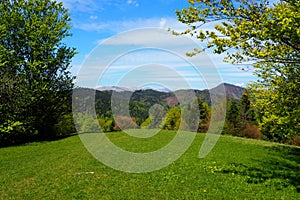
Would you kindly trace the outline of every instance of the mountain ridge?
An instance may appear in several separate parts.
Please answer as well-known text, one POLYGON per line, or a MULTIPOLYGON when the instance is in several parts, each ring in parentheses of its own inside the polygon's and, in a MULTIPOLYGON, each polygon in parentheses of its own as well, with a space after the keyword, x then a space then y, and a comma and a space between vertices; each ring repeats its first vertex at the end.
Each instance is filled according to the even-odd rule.
POLYGON ((161 87, 162 88, 143 87, 133 87, 113 86, 99 86, 94 88, 95 90, 100 91, 112 91, 121 92, 126 91, 133 92, 143 90, 141 91, 148 90, 152 90, 160 92, 169 93, 179 91, 185 91, 189 90, 198 91, 206 91, 206 90, 210 91, 222 89, 221 88, 223 85, 227 94, 235 98, 238 98, 239 95, 233 95, 230 93, 236 92, 239 94, 246 89, 243 87, 228 83, 222 83, 218 85, 210 89, 192 89, 194 88, 189 89, 185 89, 171 90, 167 88, 161 87))
MULTIPOLYGON (((202 100, 207 101, 212 93, 218 94, 223 92, 223 88, 224 86, 225 93, 227 98, 238 99, 240 99, 245 89, 246 88, 242 87, 228 83, 222 83, 210 89, 181 89, 173 91, 167 88, 162 88, 140 87, 132 87, 132 88, 117 86, 106 86, 96 87, 95 90, 105 92, 103 91, 109 92, 107 91, 116 92, 130 92, 134 94, 138 94, 142 96, 144 92, 148 96, 150 92, 151 93, 155 96, 160 95, 164 96, 168 96, 168 94, 177 93, 184 93, 188 91, 194 91, 197 96, 202 96, 202 100), (164 93, 166 94, 161 94, 164 93)), ((170 104, 176 103, 171 99, 167 100, 173 102, 173 103, 170 104)))
MULTIPOLYGON (((75 102, 74 105, 78 104, 79 105, 74 107, 79 111, 84 110, 86 105, 91 104, 91 101, 95 101, 95 105, 97 116, 104 118, 111 118, 112 114, 112 107, 120 113, 125 113, 129 108, 130 115, 136 119, 138 124, 140 124, 146 120, 149 115, 149 109, 156 104, 161 105, 166 111, 173 107, 179 105, 182 100, 192 98, 196 95, 197 98, 211 106, 211 95, 213 95, 221 100, 224 98, 223 94, 225 89, 226 98, 231 99, 240 99, 245 89, 241 87, 225 83, 223 83, 211 89, 199 90, 185 89, 187 90, 179 90, 172 92, 163 92, 152 89, 143 89, 132 91, 124 90, 124 88, 112 88, 113 90, 98 90, 90 88, 76 88, 73 92, 73 99, 78 99, 78 103, 75 102)), ((105 89, 111 89, 110 87, 105 89)))

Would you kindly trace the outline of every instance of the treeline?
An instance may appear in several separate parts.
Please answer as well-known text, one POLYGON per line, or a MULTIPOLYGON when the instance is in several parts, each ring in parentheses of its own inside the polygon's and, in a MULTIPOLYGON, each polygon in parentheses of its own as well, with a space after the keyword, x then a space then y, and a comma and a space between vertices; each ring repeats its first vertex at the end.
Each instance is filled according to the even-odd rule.
MULTIPOLYGON (((212 108, 209 101, 205 103, 198 95, 196 101, 196 107, 185 105, 176 98, 182 98, 185 94, 187 99, 191 98, 187 92, 180 91, 181 96, 176 96, 171 93, 163 93, 151 90, 145 90, 132 93, 130 92, 94 91, 95 97, 96 119, 92 118, 89 114, 83 114, 79 112, 75 117, 77 120, 77 129, 81 132, 94 132, 101 131, 105 132, 118 131, 126 129, 153 129, 180 130, 195 131, 203 133, 207 132, 210 124, 212 108), (198 112, 197 115, 183 115, 184 110, 187 113, 193 113, 198 112), (170 98, 172 98, 172 103, 169 102, 170 98), (199 117, 195 120, 195 116, 199 117), (195 128, 191 127, 191 123, 195 128)), ((287 140, 282 140, 278 137, 269 138, 269 132, 261 131, 258 125, 257 115, 261 112, 257 111, 251 102, 249 92, 245 89, 240 98, 231 98, 227 97, 226 116, 222 134, 244 137, 255 139, 260 139, 298 145, 297 137, 292 137, 287 140)), ((89 102, 88 92, 84 95, 86 102, 89 102)), ((84 105, 79 105, 78 108, 84 108, 84 105)), ((86 91, 93 90, 87 89, 80 89, 86 91)))
MULTIPOLYGON (((117 92, 119 99, 112 103, 112 91, 106 91, 102 92, 96 91, 95 108, 96 106, 96 119, 92 118, 89 114, 83 114, 83 112, 78 112, 75 116, 77 127, 80 132, 92 132, 99 131, 98 124, 101 128, 101 131, 107 132, 124 130, 125 129, 148 128, 156 128, 170 130, 178 130, 179 128, 183 130, 189 130, 201 132, 206 132, 209 126, 210 112, 211 112, 208 103, 204 102, 198 97, 194 100, 193 104, 194 106, 181 104, 178 102, 174 105, 168 105, 167 100, 170 96, 175 97, 170 93, 161 93, 160 96, 155 95, 151 97, 146 94, 149 93, 156 94, 160 92, 149 90, 145 90, 142 96, 138 91, 133 94, 129 102, 124 99, 126 95, 130 94, 130 92, 117 92), (192 113, 192 115, 186 114, 182 116, 183 111, 185 113, 192 113), (195 119, 196 116, 200 119, 195 119), (161 99, 162 97, 167 99, 161 99), (193 113, 197 113, 194 116, 193 113)), ((87 94, 85 96, 85 102, 89 102, 87 94)), ((79 108, 84 108, 84 104, 78 105, 79 108)), ((86 91, 90 89, 82 89, 86 91)))
MULTIPOLYGON (((79 131, 84 132, 92 132, 99 131, 98 124, 101 128, 101 131, 108 132, 113 131, 117 131, 125 129, 146 128, 156 128, 170 130, 176 130, 180 129, 201 132, 206 132, 209 127, 212 109, 208 98, 204 98, 206 102, 202 100, 205 93, 196 92, 197 96, 194 103, 196 107, 185 105, 182 102, 184 97, 190 100, 189 91, 179 91, 176 95, 172 93, 164 93, 152 90, 136 91, 132 93, 127 91, 120 92, 106 91, 94 91, 90 89, 79 88, 81 94, 84 98, 84 102, 76 106, 83 110, 78 112, 75 117, 77 121, 79 131), (96 119, 92 118, 89 114, 83 114, 86 110, 86 106, 94 100, 95 102, 96 119), (191 121, 197 121, 196 128, 190 128, 191 121), (196 113, 196 115, 189 115, 182 116, 183 111, 191 114, 196 113), (95 95, 95 100, 90 96, 95 95)), ((223 134, 229 134, 237 136, 242 136, 251 138, 260 139, 261 135, 256 123, 254 112, 251 108, 248 93, 245 91, 240 99, 231 98, 227 97, 227 110, 225 124, 223 134)))
POLYGON ((266 138, 262 135, 257 123, 255 115, 255 111, 251 105, 251 103, 249 99, 249 95, 247 89, 242 95, 242 96, 239 100, 235 99, 228 99, 227 102, 227 110, 225 124, 223 130, 223 134, 227 134, 236 136, 240 136, 249 138, 258 139, 264 139, 266 138))

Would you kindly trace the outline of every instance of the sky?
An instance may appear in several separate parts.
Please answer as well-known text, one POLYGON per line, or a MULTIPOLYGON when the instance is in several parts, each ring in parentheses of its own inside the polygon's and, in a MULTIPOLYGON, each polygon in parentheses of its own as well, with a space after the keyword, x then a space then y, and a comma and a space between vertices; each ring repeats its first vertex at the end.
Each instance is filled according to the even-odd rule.
MULTIPOLYGON (((179 31, 185 29, 185 25, 177 21, 175 11, 185 8, 189 5, 187 0, 61 0, 66 8, 68 8, 71 18, 71 29, 72 37, 66 38, 65 43, 76 48, 78 53, 73 59, 71 71, 73 75, 77 75, 77 85, 93 87, 102 86, 143 87, 162 87, 173 90, 185 88, 203 89, 212 87, 223 82, 244 86, 251 81, 255 79, 251 71, 243 71, 237 66, 228 64, 223 62, 223 55, 215 55, 209 52, 189 58, 184 54, 202 45, 193 38, 174 36, 166 30, 169 28, 179 31)), ((208 25, 207 29, 212 28, 208 25)))

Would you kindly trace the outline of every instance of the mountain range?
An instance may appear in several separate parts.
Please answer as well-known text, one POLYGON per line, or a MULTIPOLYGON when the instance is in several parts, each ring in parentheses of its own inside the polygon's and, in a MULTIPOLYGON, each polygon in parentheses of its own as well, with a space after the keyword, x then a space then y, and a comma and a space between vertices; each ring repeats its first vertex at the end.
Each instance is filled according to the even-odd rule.
POLYGON ((171 89, 161 87, 161 88, 142 87, 130 87, 114 86, 99 86, 95 88, 96 90, 101 91, 114 91, 119 92, 128 91, 132 92, 140 90, 153 90, 161 92, 167 92, 165 93, 172 92, 172 90, 169 90, 171 89))
POLYGON ((241 87, 225 83, 223 83, 214 88, 202 90, 193 90, 189 89, 173 91, 165 90, 158 91, 150 88, 135 88, 113 87, 103 87, 94 89, 86 88, 77 88, 73 93, 73 103, 80 113, 85 110, 87 105, 94 105, 90 103, 95 100, 95 105, 97 116, 107 119, 112 117, 113 110, 116 110, 120 113, 125 113, 129 111, 131 116, 135 118, 138 124, 140 124, 146 120, 149 115, 149 110, 153 105, 158 104, 162 106, 166 110, 180 104, 181 100, 192 98, 194 97, 190 95, 196 95, 201 101, 211 105, 211 95, 216 95, 217 98, 221 97, 220 93, 224 87, 227 99, 240 99, 245 89, 241 87))
POLYGON ((245 90, 245 88, 231 84, 223 83, 213 88, 201 90, 195 89, 184 89, 173 91, 166 88, 150 88, 134 87, 132 88, 116 86, 110 86, 98 87, 94 89, 101 93, 103 92, 111 96, 111 93, 114 92, 126 94, 131 95, 131 100, 141 101, 141 100, 145 101, 149 101, 151 99, 156 99, 156 103, 163 101, 172 106, 178 103, 178 98, 185 96, 188 92, 192 90, 196 95, 198 97, 203 101, 209 103, 210 99, 210 94, 218 94, 222 92, 222 87, 224 87, 227 98, 234 99, 240 99, 240 98, 245 90), (176 92, 176 96, 174 95, 176 92))

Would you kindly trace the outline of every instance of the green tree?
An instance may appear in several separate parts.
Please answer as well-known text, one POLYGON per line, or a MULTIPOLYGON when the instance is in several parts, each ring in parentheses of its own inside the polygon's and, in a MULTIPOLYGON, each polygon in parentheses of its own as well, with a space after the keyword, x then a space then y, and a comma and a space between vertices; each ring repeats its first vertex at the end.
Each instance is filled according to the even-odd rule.
POLYGON ((253 105, 251 105, 251 103, 249 94, 248 90, 245 90, 245 91, 242 95, 241 99, 239 101, 239 120, 241 124, 240 127, 242 128, 244 127, 246 122, 250 123, 251 124, 256 124, 256 120, 254 110, 253 105))
POLYGON ((255 99, 254 103, 253 103, 256 110, 256 117, 262 133, 265 139, 266 139, 278 142, 283 142, 292 143, 293 138, 296 138, 300 133, 300 89, 299 82, 297 83, 293 80, 285 82, 281 81, 275 85, 270 86, 266 89, 259 85, 253 85, 254 88, 252 92, 253 92, 255 99))
POLYGON ((211 113, 211 109, 207 103, 203 102, 199 99, 199 104, 200 118, 198 130, 198 132, 206 132, 208 130, 210 122, 211 113))
MULTIPOLYGON (((19 136, 20 132, 24 131, 24 126, 23 122, 24 117, 25 105, 23 101, 18 101, 18 99, 24 99, 25 95, 23 90, 19 90, 23 87, 22 80, 16 78, 7 72, 3 71, 0 71, 0 111, 1 115, 0 116, 0 146, 5 145, 6 141, 11 141, 18 136, 19 136)), ((18 141, 13 141, 16 142, 18 141)))
MULTIPOLYGON (((5 117, 0 118, 0 124, 5 124, 9 121, 20 121, 24 126, 27 133, 38 133, 40 137, 52 136, 54 126, 57 122, 58 117, 68 111, 67 102, 70 102, 70 96, 73 85, 73 78, 68 70, 70 66, 71 59, 75 54, 75 49, 70 47, 63 43, 63 39, 69 36, 70 22, 69 14, 62 4, 51 0, 3 0, 0 4, 0 71, 12 80, 20 80, 17 85, 10 81, 13 86, 11 88, 14 93, 20 93, 20 96, 16 95, 10 95, 8 101, 14 101, 18 108, 10 107, 9 111, 5 109, 7 102, 0 107, 2 113, 5 117)), ((6 86, 3 85, 3 76, 1 76, 1 101, 4 97, 3 90, 6 86)))
POLYGON ((229 104, 228 102, 226 117, 225 126, 223 130, 223 133, 226 134, 238 135, 237 124, 238 124, 239 116, 239 105, 236 99, 235 99, 228 100, 229 104))
POLYGON ((165 111, 164 107, 159 104, 154 104, 149 110, 149 116, 145 121, 144 125, 146 125, 149 121, 148 128, 160 128, 161 122, 162 124, 163 119, 166 115, 166 111, 165 111))
POLYGON ((176 35, 187 34, 197 38, 206 45, 203 49, 197 49, 187 54, 192 56, 203 51, 210 49, 216 54, 226 53, 225 61, 235 64, 242 64, 245 68, 253 66, 254 72, 258 77, 258 81, 251 85, 251 93, 258 114, 259 124, 263 134, 270 139, 285 142, 296 135, 300 134, 300 117, 299 119, 300 106, 299 102, 300 96, 300 82, 299 78, 300 52, 300 1, 296 0, 282 0, 272 5, 266 0, 257 1, 239 0, 189 0, 190 6, 180 11, 176 11, 179 21, 188 25, 188 29, 181 33, 172 31, 176 35), (203 30, 202 27, 208 24, 214 25, 214 29, 203 30))
POLYGON ((148 116, 148 112, 149 106, 148 106, 143 102, 134 101, 130 101, 129 104, 130 116, 134 117, 136 120, 137 125, 139 125, 144 122, 147 118, 148 116))
POLYGON ((181 114, 179 117, 181 116, 182 120, 182 124, 185 125, 180 127, 180 128, 188 131, 197 132, 199 126, 200 116, 199 107, 201 103, 201 100, 197 98, 190 97, 188 96, 190 95, 186 94, 185 98, 180 102, 181 114))
POLYGON ((239 109, 238 104, 236 99, 231 99, 230 101, 230 105, 227 111, 227 113, 226 117, 228 121, 234 125, 234 127, 236 127, 239 119, 239 109))
POLYGON ((178 130, 180 126, 181 120, 181 111, 180 107, 174 106, 176 107, 171 108, 167 113, 165 118, 162 123, 163 127, 163 129, 172 130, 178 130))

